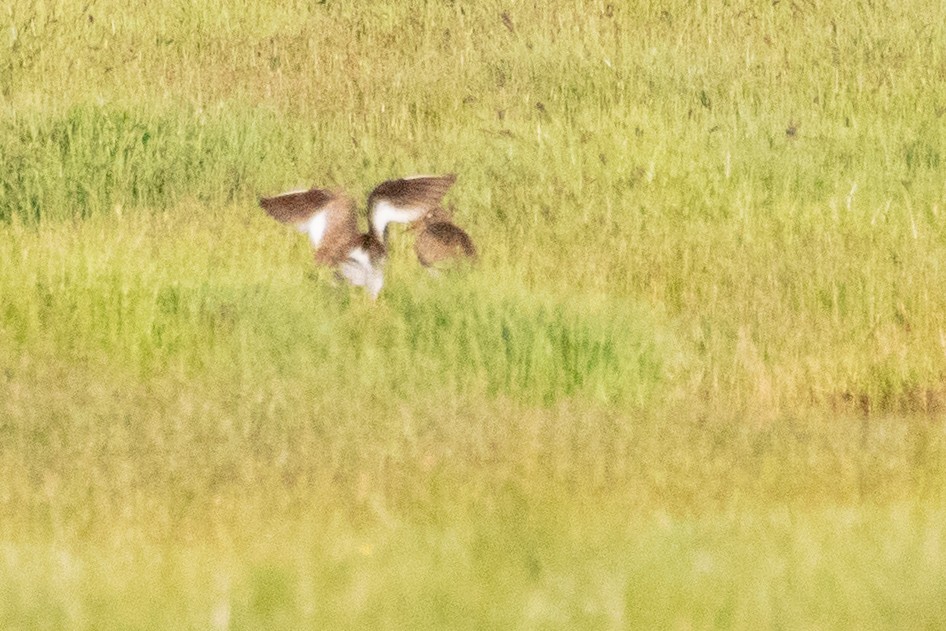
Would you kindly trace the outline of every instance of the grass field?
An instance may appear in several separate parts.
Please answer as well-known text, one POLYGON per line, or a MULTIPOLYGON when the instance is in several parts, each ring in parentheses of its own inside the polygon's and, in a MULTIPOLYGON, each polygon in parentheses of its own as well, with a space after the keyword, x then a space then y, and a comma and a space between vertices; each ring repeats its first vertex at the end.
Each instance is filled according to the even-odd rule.
POLYGON ((778 0, 587 2, 274 2, 166 0, 129 6, 116 0, 14 0, 0 9, 0 627, 7 629, 300 629, 941 628, 946 624, 946 7, 939 1, 778 0), (413 257, 410 235, 395 232, 384 288, 376 304, 313 267, 308 243, 257 208, 257 197, 303 186, 341 186, 360 196, 384 178, 448 171, 460 176, 447 198, 482 253, 475 269, 443 278, 429 278, 413 257))

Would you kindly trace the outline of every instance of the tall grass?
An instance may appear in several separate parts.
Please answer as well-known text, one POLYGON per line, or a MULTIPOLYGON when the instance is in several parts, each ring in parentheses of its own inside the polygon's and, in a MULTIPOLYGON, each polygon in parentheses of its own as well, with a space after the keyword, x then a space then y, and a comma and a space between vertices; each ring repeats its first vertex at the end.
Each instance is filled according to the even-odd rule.
POLYGON ((946 8, 938 2, 741 2, 357 3, 157 2, 129 8, 112 0, 15 2, 0 10, 0 480, 0 625, 11 628, 339 628, 901 627, 942 625, 946 364, 946 189, 942 180, 946 8), (417 172, 457 172, 460 178, 448 198, 483 255, 472 271, 431 278, 414 261, 408 234, 394 233, 385 287, 376 304, 313 267, 307 243, 258 211, 256 196, 307 185, 338 186, 362 196, 381 179, 417 172))

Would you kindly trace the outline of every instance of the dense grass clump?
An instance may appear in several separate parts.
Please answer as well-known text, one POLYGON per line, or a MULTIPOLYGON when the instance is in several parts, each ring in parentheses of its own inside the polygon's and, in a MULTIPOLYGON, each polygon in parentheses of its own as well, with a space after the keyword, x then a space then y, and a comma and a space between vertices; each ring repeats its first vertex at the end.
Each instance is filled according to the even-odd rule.
MULTIPOLYGON (((502 394, 545 405, 583 393, 601 402, 643 402, 666 375, 675 351, 670 340, 643 308, 629 304, 612 311, 590 296, 577 304, 561 296, 537 294, 513 283, 498 292, 490 289, 488 274, 478 271, 448 279, 425 278, 418 266, 395 277, 382 305, 366 304, 357 293, 330 284, 327 275, 304 275, 307 264, 299 260, 286 279, 265 279, 239 259, 247 241, 248 224, 271 229, 258 212, 215 234, 199 232, 207 221, 194 206, 194 216, 167 223, 160 218, 124 221, 91 219, 53 233, 22 231, 15 247, 2 252, 10 266, 41 260, 30 275, 4 277, 4 293, 21 297, 5 306, 6 334, 19 351, 51 346, 73 358, 105 357, 144 378, 175 365, 189 375, 209 370, 238 375, 249 368, 272 368, 283 377, 328 379, 340 387, 353 378, 371 389, 407 397, 416 392, 502 394), (174 240, 179 233, 206 240, 207 251, 183 261, 176 247, 162 251, 154 238, 174 240), (82 268, 69 265, 76 255, 86 257, 82 268), (245 273, 258 276, 255 281, 240 280, 245 273), (196 272, 194 265, 209 265, 205 272, 196 272)), ((267 253, 264 245, 253 257, 260 266, 267 253)))
POLYGON ((202 112, 153 113, 81 104, 55 116, 17 116, 5 122, 0 167, 4 174, 0 194, 1 220, 9 220, 14 216, 27 223, 112 213, 115 208, 163 208, 185 197, 218 202, 249 195, 257 188, 253 180, 259 164, 272 163, 291 171, 295 166, 283 157, 295 133, 273 114, 223 112, 213 118, 202 112))
POLYGON ((590 628, 939 627, 946 621, 946 292, 946 126, 946 6, 939 2, 705 2, 389 3, 190 1, 140 3, 15 0, 0 10, 0 626, 4 628, 590 628), (473 268, 432 278, 414 261, 410 232, 394 231, 384 289, 375 303, 314 267, 305 240, 259 211, 256 197, 309 185, 340 187, 361 197, 383 178, 447 171, 460 176, 447 198, 482 254, 473 268))

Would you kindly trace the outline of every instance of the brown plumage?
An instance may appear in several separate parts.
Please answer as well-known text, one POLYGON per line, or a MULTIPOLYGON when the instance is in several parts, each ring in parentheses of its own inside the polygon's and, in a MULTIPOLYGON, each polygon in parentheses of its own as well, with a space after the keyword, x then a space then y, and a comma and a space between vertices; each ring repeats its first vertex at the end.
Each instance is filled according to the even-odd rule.
POLYGON ((292 192, 274 197, 260 199, 260 206, 277 221, 293 225, 299 230, 308 234, 316 251, 315 260, 319 263, 332 267, 338 265, 359 242, 362 236, 358 230, 354 202, 342 194, 314 188, 307 191, 292 192))
POLYGON ((383 283, 382 269, 386 258, 384 245, 369 233, 358 233, 354 201, 342 194, 314 188, 307 191, 298 191, 259 200, 260 206, 277 221, 295 226, 299 231, 307 234, 315 251, 315 262, 334 269, 337 277, 346 280, 352 285, 365 287, 372 298, 376 297, 383 283))
POLYGON ((260 205, 271 216, 279 222, 296 224, 308 220, 314 212, 317 212, 339 196, 325 189, 312 188, 304 191, 296 191, 269 198, 263 198, 259 200, 260 205))
POLYGON ((386 249, 387 225, 392 222, 407 223, 415 222, 438 207, 445 193, 455 181, 456 177, 450 174, 442 176, 417 176, 381 182, 368 196, 368 233, 359 233, 354 201, 346 195, 319 188, 291 192, 259 200, 260 206, 277 221, 295 226, 298 230, 307 234, 315 250, 315 262, 335 269, 337 275, 354 285, 365 287, 375 298, 383 283, 382 268, 386 261, 386 249))
POLYGON ((378 185, 370 194, 368 198, 368 208, 376 207, 378 201, 385 200, 395 206, 402 207, 424 207, 426 211, 435 208, 456 180, 455 174, 448 174, 443 176, 418 176, 386 181, 378 185))
POLYGON ((415 240, 414 248, 419 261, 424 267, 432 267, 442 262, 466 258, 474 261, 477 255, 472 240, 467 233, 452 222, 451 215, 442 208, 438 206, 426 214, 420 221, 420 229, 415 240))

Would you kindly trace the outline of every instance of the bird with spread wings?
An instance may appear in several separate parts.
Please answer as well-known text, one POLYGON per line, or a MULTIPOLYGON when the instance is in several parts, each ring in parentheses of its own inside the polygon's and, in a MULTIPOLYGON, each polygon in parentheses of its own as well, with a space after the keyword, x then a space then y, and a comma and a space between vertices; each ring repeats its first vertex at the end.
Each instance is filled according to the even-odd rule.
POLYGON ((387 232, 390 223, 415 223, 440 206, 442 198, 455 181, 455 174, 438 176, 423 175, 385 181, 376 186, 367 198, 368 233, 359 233, 355 201, 343 193, 318 188, 290 192, 258 200, 260 206, 277 221, 295 226, 299 231, 307 234, 315 251, 315 259, 317 263, 334 269, 337 277, 355 286, 363 286, 372 298, 376 298, 383 284, 383 269, 387 256, 387 232))

